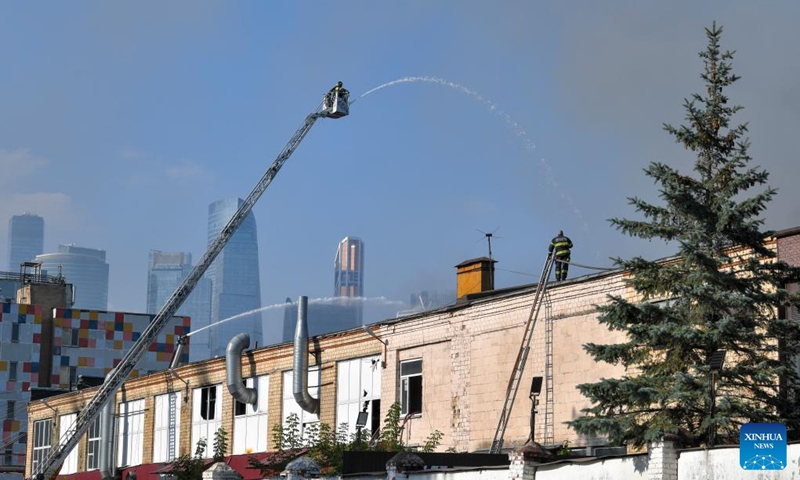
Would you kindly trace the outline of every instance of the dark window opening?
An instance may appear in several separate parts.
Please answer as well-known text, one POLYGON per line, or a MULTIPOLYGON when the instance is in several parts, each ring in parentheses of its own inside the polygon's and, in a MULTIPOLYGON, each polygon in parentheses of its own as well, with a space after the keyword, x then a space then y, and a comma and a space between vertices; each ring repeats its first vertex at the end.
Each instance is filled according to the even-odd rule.
POLYGON ((207 420, 213 420, 215 417, 216 393, 216 386, 212 387, 206 387, 201 390, 201 405, 200 414, 202 419, 207 420))

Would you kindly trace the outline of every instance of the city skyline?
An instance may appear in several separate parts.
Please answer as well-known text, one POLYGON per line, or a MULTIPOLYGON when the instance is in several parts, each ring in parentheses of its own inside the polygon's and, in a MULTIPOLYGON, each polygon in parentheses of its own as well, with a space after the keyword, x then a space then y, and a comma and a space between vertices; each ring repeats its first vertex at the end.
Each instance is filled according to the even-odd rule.
MULTIPOLYGON (((791 21, 800 14, 797 2, 754 3, 741 0, 711 4, 622 2, 565 4, 530 2, 424 2, 378 4, 356 0, 332 9, 304 2, 222 4, 199 2, 159 5, 155 16, 152 2, 79 2, 49 5, 9 1, 0 6, 0 42, 7 88, 0 91, 0 249, 6 262, 9 217, 31 211, 46 219, 45 251, 54 251, 60 242, 105 248, 110 266, 109 309, 143 311, 149 249, 191 252, 196 260, 206 249, 207 205, 220 198, 245 197, 305 118, 339 79, 355 100, 347 118, 319 119, 252 211, 258 220, 262 306, 302 295, 317 298, 331 296, 330 259, 332 246, 353 231, 370 243, 367 295, 406 302, 411 291, 453 289, 453 265, 487 253, 483 232, 500 227, 493 245, 498 288, 536 282, 551 238, 561 229, 575 242, 573 261, 595 267, 611 267, 611 256, 658 258, 677 252, 674 245, 626 237, 606 220, 636 216, 627 197, 659 198, 642 169, 654 160, 686 171, 692 158, 662 130, 663 123, 684 124, 683 100, 702 87, 700 50, 705 42, 704 30, 715 20, 725 28, 721 48, 738 51, 732 62, 739 76, 730 101, 744 106, 734 122, 748 122, 754 162, 767 170, 778 193, 764 216, 766 230, 800 225, 798 193, 792 181, 800 175, 791 135, 799 93, 793 84, 800 67, 795 50, 800 34, 791 21), (375 87, 414 77, 368 94, 375 87), (298 29, 299 22, 315 24, 318 28, 298 29), (25 42, 36 31, 40 41, 25 42)), ((591 272, 575 268, 571 276, 591 272)))

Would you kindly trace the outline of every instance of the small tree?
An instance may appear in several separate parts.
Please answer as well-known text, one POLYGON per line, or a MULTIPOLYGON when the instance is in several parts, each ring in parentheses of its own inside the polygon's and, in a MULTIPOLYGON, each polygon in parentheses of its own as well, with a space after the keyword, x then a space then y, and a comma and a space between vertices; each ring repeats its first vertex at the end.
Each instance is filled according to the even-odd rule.
POLYGON ((223 428, 219 428, 215 433, 214 438, 214 453, 213 458, 215 462, 223 461, 228 447, 227 432, 223 428))
POLYGON ((170 463, 171 469, 171 474, 178 480, 198 480, 202 479, 202 474, 205 469, 205 464, 204 455, 207 444, 205 439, 201 438, 197 443, 195 452, 193 456, 185 454, 178 457, 170 463))
POLYGON ((744 194, 753 187, 766 185, 767 171, 749 166, 747 124, 731 125, 732 116, 743 107, 729 105, 723 90, 739 79, 731 71, 732 52, 720 52, 721 26, 705 30, 709 45, 703 53, 705 92, 685 101, 687 126, 665 126, 666 131, 698 156, 694 166, 696 177, 685 175, 662 163, 652 163, 644 172, 659 184, 663 207, 633 197, 630 202, 648 221, 612 219, 611 223, 627 235, 679 244, 679 258, 670 262, 654 262, 638 257, 629 260, 615 259, 616 264, 632 273, 628 282, 640 297, 635 303, 620 296, 611 296, 607 305, 599 307, 601 323, 627 334, 626 342, 608 345, 589 343, 583 347, 595 360, 626 367, 627 374, 577 386, 595 404, 569 425, 582 435, 607 435, 612 443, 641 446, 666 434, 679 434, 689 446, 701 445, 710 429, 735 442, 740 424, 747 422, 784 422, 791 431, 800 429, 800 414, 797 403, 800 384, 794 362, 800 352, 800 326, 776 312, 787 305, 799 303, 800 297, 788 294, 784 285, 800 280, 800 270, 775 260, 776 253, 765 246, 760 216, 776 191, 769 186, 747 198, 744 194), (714 351, 726 349, 728 362, 718 376, 719 399, 716 415, 710 416, 709 360, 714 351))
POLYGON ((401 411, 401 406, 399 402, 395 402, 388 409, 384 422, 384 426, 381 430, 380 435, 379 446, 380 450, 387 451, 403 451, 404 447, 402 439, 402 428, 400 419, 401 411))

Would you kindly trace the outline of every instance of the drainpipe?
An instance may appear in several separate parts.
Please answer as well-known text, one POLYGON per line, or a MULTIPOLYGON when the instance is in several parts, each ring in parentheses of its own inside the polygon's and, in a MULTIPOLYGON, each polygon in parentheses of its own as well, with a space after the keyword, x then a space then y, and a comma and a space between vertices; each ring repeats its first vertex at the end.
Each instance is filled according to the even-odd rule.
POLYGON ((319 411, 319 400, 312 397, 308 390, 308 336, 307 313, 308 296, 300 296, 298 303, 298 316, 294 338, 293 369, 293 391, 294 399, 303 410, 316 415, 319 411))
POLYGON ((226 350, 226 377, 227 387, 233 398, 241 403, 255 405, 257 401, 257 390, 254 388, 246 388, 243 383, 241 367, 241 355, 243 350, 249 347, 250 339, 248 333, 240 333, 233 337, 228 344, 226 350))

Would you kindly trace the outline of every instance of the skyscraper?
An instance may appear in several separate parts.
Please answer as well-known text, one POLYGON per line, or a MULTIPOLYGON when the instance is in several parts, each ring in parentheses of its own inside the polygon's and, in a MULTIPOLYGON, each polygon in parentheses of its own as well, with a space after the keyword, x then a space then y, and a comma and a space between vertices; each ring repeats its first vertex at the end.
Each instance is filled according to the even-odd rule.
POLYGON ((339 243, 334 262, 334 296, 350 299, 359 299, 347 301, 343 300, 340 304, 353 306, 356 318, 354 318, 355 326, 361 325, 363 320, 364 273, 364 244, 359 238, 347 236, 339 243))
POLYGON ((105 261, 106 257, 105 250, 80 247, 73 245, 59 244, 57 253, 42 254, 35 257, 34 261, 42 264, 42 270, 49 275, 56 275, 60 272, 67 281, 75 286, 75 308, 106 311, 108 300, 109 266, 105 261))
MULTIPOLYGON (((206 276, 212 281, 211 310, 211 320, 212 324, 239 314, 261 308, 257 229, 255 218, 251 211, 208 270, 206 276)), ((233 336, 239 333, 249 333, 251 340, 251 347, 257 343, 262 346, 262 314, 258 312, 210 328, 210 347, 212 356, 224 355, 227 344, 233 336)), ((210 204, 208 212, 208 241, 210 245, 237 210, 242 203, 243 199, 225 199, 210 204)))
POLYGON ((335 272, 335 281, 334 296, 339 297, 363 297, 364 261, 364 244, 358 237, 345 237, 339 244, 336 254, 334 264, 335 272))
MULTIPOLYGON (((147 313, 157 314, 192 269, 192 262, 191 253, 177 252, 163 252, 152 249, 149 255, 148 272, 147 313)), ((189 316, 191 320, 191 331, 195 332, 210 324, 211 314, 211 281, 207 278, 202 278, 177 312, 178 316, 189 316)), ((194 362, 211 358, 209 329, 191 335, 191 345, 189 361, 194 362)))
POLYGON ((8 240, 8 270, 12 272, 19 272, 21 262, 30 262, 38 255, 43 254, 44 232, 44 219, 37 215, 27 213, 13 216, 9 219, 8 240))

